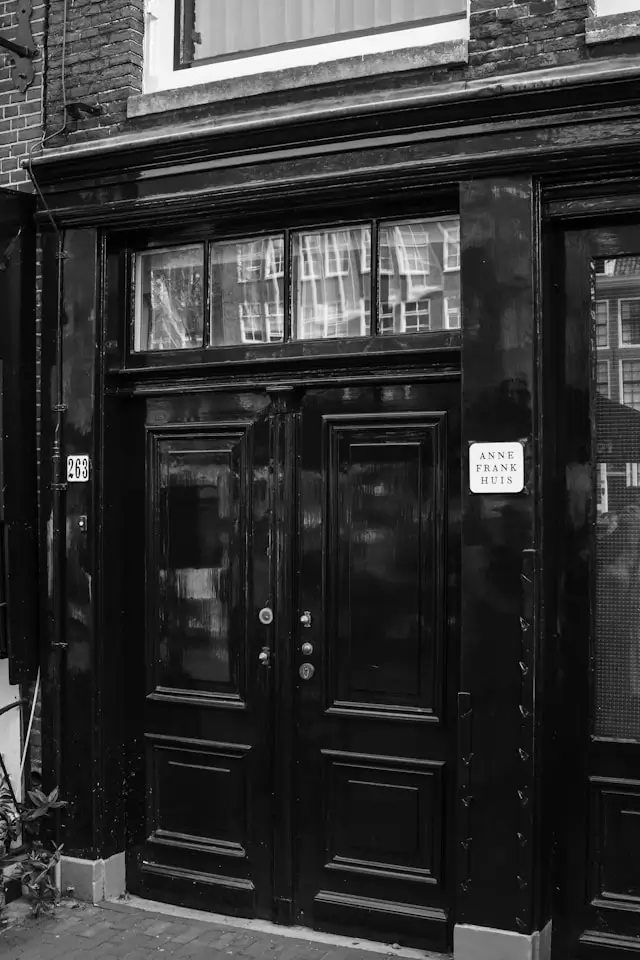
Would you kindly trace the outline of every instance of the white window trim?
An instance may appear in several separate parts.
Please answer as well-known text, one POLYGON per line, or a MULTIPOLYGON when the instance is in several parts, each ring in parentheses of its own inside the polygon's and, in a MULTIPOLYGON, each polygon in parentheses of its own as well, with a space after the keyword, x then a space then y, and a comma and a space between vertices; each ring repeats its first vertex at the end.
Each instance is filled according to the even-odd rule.
POLYGON ((454 297, 444 297, 444 313, 445 329, 461 329, 461 306, 459 302, 458 305, 455 309, 458 319, 458 323, 453 326, 450 322, 450 314, 449 301, 452 299, 456 299, 460 300, 459 296, 454 297))
POLYGON ((322 279, 313 269, 314 262, 316 256, 322 258, 323 254, 322 245, 322 234, 319 233, 301 234, 300 237, 299 257, 300 261, 300 278, 305 281, 322 279), (317 248, 314 248, 312 241, 317 243, 317 248))
POLYGON ((631 343, 623 343, 622 338, 622 310, 621 306, 623 302, 640 301, 640 296, 630 297, 626 297, 618 298, 617 302, 618 322, 618 344, 620 348, 624 350, 631 349, 637 349, 640 345, 640 341, 631 343))
POLYGON ((252 325, 249 329, 247 323, 250 318, 252 322, 257 317, 262 322, 262 313, 260 307, 260 303, 256 301, 244 301, 238 303, 238 307, 242 342, 249 343, 263 343, 267 341, 261 336, 259 340, 254 337, 247 338, 247 331, 254 333, 256 332, 263 333, 261 322, 259 326, 252 325))
POLYGON ((325 232, 325 277, 332 278, 349 275, 349 267, 351 256, 349 240, 349 231, 339 230, 325 232), (341 247, 338 238, 340 234, 347 237, 347 248, 341 247), (346 269, 341 269, 341 263, 342 255, 346 252, 347 256, 347 264, 346 269), (331 253, 337 264, 337 269, 330 269, 331 253))
POLYGON ((460 247, 460 228, 459 225, 452 231, 444 227, 443 267, 443 272, 458 272, 460 269, 460 258, 461 254, 460 247), (448 266, 449 248, 451 245, 455 245, 457 256, 457 265, 453 267, 448 266))
POLYGON ((606 308, 606 343, 603 345, 598 345, 597 340, 597 323, 596 326, 596 347, 597 351, 609 349, 610 346, 609 333, 610 315, 609 300, 607 299, 598 300, 597 297, 595 301, 596 306, 595 308, 597 316, 597 303, 605 304, 606 308))
POLYGON ((596 16, 604 16, 615 15, 623 13, 632 12, 640 10, 640 0, 596 0, 596 16))
POLYGON ((426 313, 426 319, 428 324, 425 330, 418 329, 410 332, 415 333, 431 332, 431 309, 430 300, 419 301, 413 300, 411 301, 402 301, 401 306, 401 332, 406 334, 406 317, 408 312, 413 316, 418 316, 418 326, 421 327, 421 313, 426 313), (407 307, 409 303, 413 304, 418 303, 424 303, 427 308, 417 311, 407 311, 407 307))
POLYGON ((284 244, 284 237, 269 237, 267 243, 267 248, 265 260, 265 279, 275 279, 284 277, 284 261, 285 257, 284 244), (275 252, 276 250, 276 240, 281 241, 281 248, 282 256, 280 261, 281 269, 277 270, 272 268, 277 261, 275 252))
MULTIPOLYGON (((401 231, 401 227, 408 227, 413 228, 414 223, 420 223, 420 221, 409 221, 394 226, 395 242, 395 248, 398 256, 399 266, 399 273, 404 276, 412 277, 416 277, 420 276, 425 278, 423 286, 428 286, 427 278, 431 272, 431 255, 430 244, 428 236, 425 251, 424 262, 419 269, 408 266, 410 258, 407 249, 407 245, 401 231)), ((417 244, 409 244, 415 251, 417 244)))
POLYGON ((261 240, 250 240, 248 241, 237 241, 236 246, 237 284, 253 283, 258 282, 262 279, 262 273, 263 257, 260 248, 261 240), (243 276, 247 263, 252 266, 257 266, 258 272, 256 277, 251 277, 243 276), (254 251, 259 250, 258 256, 254 251))
MULTIPOLYGON (((635 361, 640 362, 640 357, 636 358, 629 357, 625 359, 621 358, 618 362, 619 368, 618 386, 619 399, 620 405, 626 406, 624 399, 624 362, 633 362, 635 361)), ((631 409, 636 409, 635 407, 631 407, 631 409)))
MULTIPOLYGON (((606 394, 605 394, 608 399, 611 399, 611 374, 610 359, 604 359, 596 358, 596 364, 606 364, 607 376, 607 383, 606 394)), ((597 388, 597 368, 596 370, 596 390, 597 388)))
POLYGON ((310 66, 336 60, 426 46, 444 42, 469 39, 469 18, 461 19, 350 38, 297 46, 290 49, 227 60, 174 71, 174 41, 175 7, 174 0, 146 0, 144 67, 143 93, 150 93, 298 67, 310 66))

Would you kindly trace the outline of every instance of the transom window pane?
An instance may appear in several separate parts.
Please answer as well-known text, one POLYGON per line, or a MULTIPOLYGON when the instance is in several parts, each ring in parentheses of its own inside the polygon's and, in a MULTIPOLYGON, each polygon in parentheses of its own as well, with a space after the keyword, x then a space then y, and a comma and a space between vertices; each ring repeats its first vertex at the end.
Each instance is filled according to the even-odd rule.
POLYGON ((211 248, 211 311, 210 342, 212 346, 282 342, 284 338, 284 313, 285 291, 284 266, 284 235, 275 235, 266 237, 245 239, 213 244, 211 248))
POLYGON ((596 336, 595 367, 596 393, 594 407, 596 434, 596 494, 597 516, 596 559, 596 638, 595 733, 600 736, 640 740, 640 550, 640 256, 596 261, 596 336), (619 322, 619 336, 607 337, 606 322, 610 318, 614 325, 619 322))
POLYGON ((183 64, 267 50, 274 47, 300 45, 321 39, 330 40, 351 35, 418 25, 441 19, 464 17, 467 11, 466 0, 388 0, 382 3, 365 0, 344 0, 334 3, 323 0, 213 0, 177 0, 181 27, 180 59, 183 64))
POLYGON ((368 225, 324 231, 302 232, 293 235, 292 263, 293 275, 293 339, 327 339, 365 336, 370 332, 371 312, 370 307, 371 295, 370 259, 371 235, 368 225))
POLYGON ((379 331, 380 335, 414 333, 460 327, 460 232, 457 217, 446 220, 410 220, 382 224, 379 229, 379 292, 380 298, 379 331))
POLYGON ((140 253, 136 259, 135 347, 137 352, 151 351, 176 350, 201 347, 203 343, 204 317, 204 249, 201 244, 140 253))

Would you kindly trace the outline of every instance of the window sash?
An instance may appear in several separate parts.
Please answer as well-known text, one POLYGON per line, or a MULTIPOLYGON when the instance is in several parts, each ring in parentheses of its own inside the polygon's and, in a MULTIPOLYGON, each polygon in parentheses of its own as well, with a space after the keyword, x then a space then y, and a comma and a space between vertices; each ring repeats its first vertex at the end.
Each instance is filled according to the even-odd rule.
POLYGON ((323 0, 237 0, 175 0, 176 18, 180 33, 176 43, 177 65, 182 66, 226 59, 233 59, 274 50, 418 27, 449 20, 466 18, 467 0, 430 0, 427 6, 423 0, 388 0, 383 4, 353 0, 341 0, 337 5, 323 0))

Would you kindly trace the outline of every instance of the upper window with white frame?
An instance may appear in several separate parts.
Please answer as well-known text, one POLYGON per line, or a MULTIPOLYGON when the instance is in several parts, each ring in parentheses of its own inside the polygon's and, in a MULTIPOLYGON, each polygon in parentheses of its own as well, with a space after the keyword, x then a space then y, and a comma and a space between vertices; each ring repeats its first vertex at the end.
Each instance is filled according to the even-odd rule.
POLYGON ((640 346, 640 297, 618 299, 619 333, 619 342, 621 347, 636 347, 640 346))
POLYGON ((320 0, 174 0, 146 0, 145 78, 144 91, 150 92, 255 74, 420 46, 468 37, 467 0, 388 0, 383 4, 367 0, 341 0, 336 4, 320 0))
POLYGON ((596 0, 596 16, 607 16, 636 11, 640 11, 640 0, 596 0))

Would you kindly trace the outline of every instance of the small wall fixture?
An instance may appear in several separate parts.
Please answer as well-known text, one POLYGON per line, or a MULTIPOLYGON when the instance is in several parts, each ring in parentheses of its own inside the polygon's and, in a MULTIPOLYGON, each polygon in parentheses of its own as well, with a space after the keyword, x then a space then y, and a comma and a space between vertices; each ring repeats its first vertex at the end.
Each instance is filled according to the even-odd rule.
POLYGON ((6 49, 13 59, 11 78, 16 89, 23 93, 33 81, 35 73, 33 63, 33 59, 40 53, 34 43, 30 21, 32 10, 31 0, 20 0, 17 13, 17 31, 14 39, 10 39, 0 33, 0 49, 6 49))

